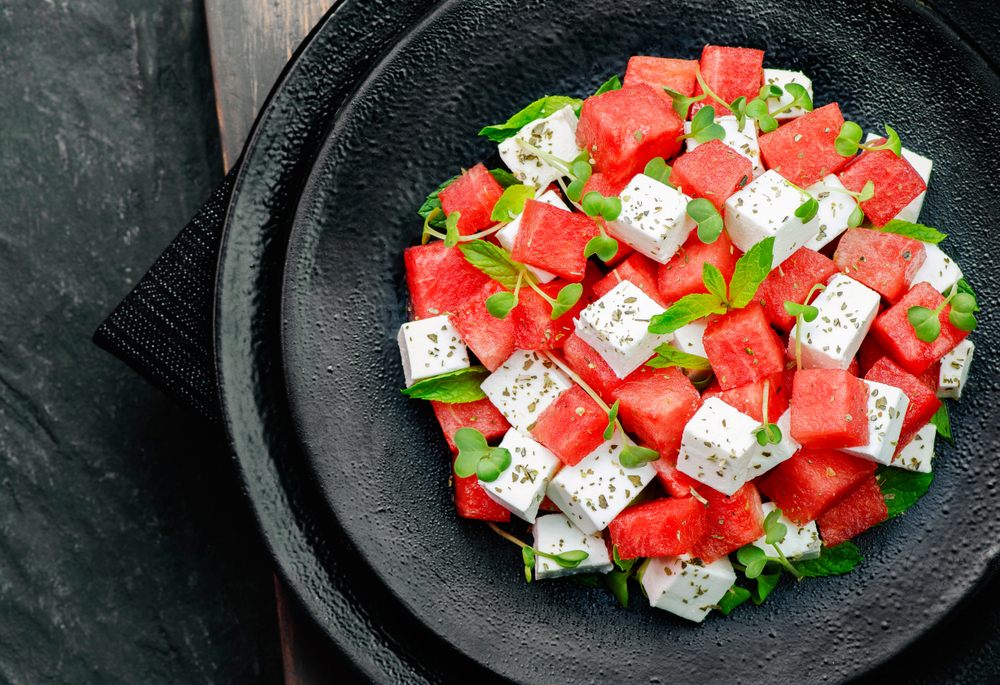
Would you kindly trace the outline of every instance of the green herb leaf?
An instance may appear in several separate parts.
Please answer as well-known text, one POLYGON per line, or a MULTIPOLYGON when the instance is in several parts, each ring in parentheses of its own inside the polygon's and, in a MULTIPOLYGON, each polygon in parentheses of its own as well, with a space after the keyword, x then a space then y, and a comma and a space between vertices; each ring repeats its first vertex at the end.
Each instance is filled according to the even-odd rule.
POLYGON ((927 492, 933 478, 933 473, 916 472, 903 469, 885 466, 880 466, 875 473, 876 479, 882 491, 888 511, 886 521, 897 516, 914 504, 921 496, 927 492))
POLYGON ((530 186, 518 184, 508 187, 494 205, 491 216, 491 220, 497 222, 510 222, 522 213, 526 201, 534 197, 535 189, 530 186))
POLYGON ((671 188, 675 187, 668 181, 672 172, 672 168, 666 164, 665 159, 661 157, 657 157, 648 162, 643 172, 643 174, 671 188))
POLYGON ((591 217, 595 217, 599 215, 603 206, 604 198, 599 191, 591 191, 586 193, 583 197, 581 204, 584 213, 591 217))
POLYGON ((839 575, 849 572, 864 559, 858 549, 853 543, 847 541, 833 547, 823 547, 819 558, 814 559, 791 562, 796 569, 806 577, 821 577, 839 575))
POLYGON ((520 181, 510 172, 504 169, 491 169, 489 172, 502 188, 506 189, 510 186, 520 184, 520 181))
POLYGON ((441 184, 438 188, 428 195, 421 207, 418 209, 418 213, 421 218, 425 220, 429 217, 434 210, 438 210, 437 214, 429 220, 429 225, 435 228, 445 228, 445 218, 440 200, 438 194, 460 177, 456 176, 441 184))
POLYGON ((649 332, 655 334, 665 334, 672 333, 687 324, 711 314, 724 314, 727 310, 726 303, 715 294, 694 294, 684 296, 663 313, 652 317, 648 327, 649 332))
POLYGON ((510 118, 503 124, 485 127, 478 133, 494 142, 499 143, 517 134, 519 130, 528 124, 538 119, 544 118, 568 106, 572 106, 576 112, 582 104, 582 100, 561 96, 547 96, 532 103, 510 118))
POLYGON ((483 380, 490 375, 489 370, 481 366, 474 366, 469 368, 461 369, 418 381, 408 388, 403 388, 401 392, 411 398, 437 401, 445 403, 464 403, 477 401, 486 398, 485 394, 480 387, 483 380))
POLYGON ((635 468, 647 463, 660 459, 659 453, 655 450, 626 443, 619 456, 619 463, 626 468, 635 468))
POLYGON ((875 189, 874 182, 870 180, 867 180, 856 200, 860 203, 866 202, 874 197, 875 189))
POLYGON ((700 356, 682 352, 678 350, 669 343, 663 343, 656 348, 657 356, 647 361, 645 365, 654 368, 665 368, 674 367, 707 371, 711 371, 711 365, 708 359, 700 356))
POLYGON ((795 210, 794 215, 799 218, 800 218, 803 224, 807 223, 815 217, 819 209, 819 205, 816 199, 810 196, 806 201, 795 210))
POLYGON ((768 530, 766 535, 765 542, 772 545, 777 543, 780 544, 784 540, 787 535, 787 526, 784 524, 776 521, 768 530))
POLYGON ((524 565, 525 576, 528 583, 530 583, 532 579, 532 569, 535 564, 535 557, 534 550, 530 547, 522 547, 522 558, 524 565))
POLYGON ((861 206, 856 206, 852 212, 848 219, 848 226, 853 228, 861 225, 864 220, 864 214, 860 207, 861 206))
POLYGON ((907 319, 913 328, 918 339, 927 343, 931 343, 935 341, 939 335, 941 330, 941 324, 937 312, 922 306, 912 306, 907 311, 907 319))
POLYGON ((729 288, 731 306, 737 309, 746 307, 753 299, 760 285, 772 269, 774 237, 772 236, 754 245, 737 261, 729 288))
POLYGON ((457 430, 453 437, 453 441, 460 451, 455 462, 454 469, 457 476, 464 478, 477 474, 477 465, 482 458, 488 455, 491 449, 488 445, 484 436, 478 431, 472 428, 462 427, 457 430))
POLYGON ((759 559, 763 559, 766 557, 766 553, 760 548, 751 544, 747 544, 737 549, 737 559, 740 564, 747 565, 759 559))
POLYGON ((957 287, 959 293, 965 293, 971 295, 975 298, 975 294, 971 286, 964 277, 958 280, 957 287))
POLYGON ((881 231, 904 236, 910 238, 929 243, 938 244, 948 236, 936 229, 921 224, 908 222, 899 219, 890 221, 884 226, 877 229, 881 231))
POLYGON ((634 565, 639 560, 636 558, 622 560, 619 555, 616 544, 613 548, 613 560, 617 567, 623 571, 630 571, 634 565))
POLYGON ((837 154, 844 157, 852 156, 857 152, 863 133, 861 127, 854 122, 849 121, 845 121, 841 129, 839 134, 834 141, 837 154))
POLYGON ((608 589, 605 580, 606 574, 600 573, 594 573, 590 574, 575 574, 567 577, 567 580, 581 586, 596 589, 608 589))
POLYGON ((613 196, 604 198, 600 211, 601 217, 606 221, 610 222, 616 220, 620 214, 622 209, 621 200, 617 197, 613 196))
POLYGON ((793 96, 793 101, 787 105, 782 107, 780 111, 788 111, 796 107, 800 107, 807 111, 812 111, 814 107, 811 97, 805 87, 800 84, 791 83, 786 85, 785 89, 789 94, 793 96))
POLYGON ((614 258, 618 251, 619 246, 617 241, 613 238, 603 235, 597 235, 589 240, 584 249, 584 256, 589 257, 596 254, 601 261, 608 262, 614 258))
POLYGON ((493 280, 498 282, 505 288, 512 291, 516 286, 519 273, 524 267, 511 259, 509 255, 504 249, 484 240, 476 240, 460 243, 458 247, 467 261, 493 280))
POLYGON ((731 611, 751 597, 751 592, 734 584, 723 596, 718 604, 719 610, 724 616, 728 616, 731 611))
POLYGON ((765 100, 772 98, 780 98, 784 93, 781 87, 774 84, 766 84, 760 88, 758 97, 765 100))
POLYGON ((571 550, 555 555, 542 554, 554 561, 563 568, 575 568, 583 561, 589 557, 588 552, 581 550, 571 550))
POLYGON ((604 440, 609 440, 613 437, 620 401, 616 400, 612 406, 608 414, 608 425, 603 434, 604 440))
POLYGON ((618 76, 619 75, 614 75, 595 92, 592 97, 595 97, 607 92, 621 89, 622 85, 618 76))
POLYGON ((565 314, 576 305, 582 295, 583 289, 582 284, 578 283, 572 283, 563 287, 558 294, 556 298, 556 304, 554 304, 552 309, 551 320, 556 320, 565 314))
POLYGON ((604 575, 604 581, 607 588, 615 597, 623 607, 627 608, 628 604, 628 592, 627 581, 631 574, 627 571, 613 570, 604 575))
POLYGON ((691 121, 691 133, 677 137, 679 139, 692 138, 699 143, 706 143, 712 140, 716 139, 720 140, 724 139, 726 134, 725 130, 721 125, 714 122, 715 110, 713 106, 709 105, 699 110, 694 116, 691 121))
MULTIPOLYGON (((778 523, 783 511, 780 509, 774 509, 768 513, 762 523, 762 527, 765 533, 769 533, 778 523)), ((776 540, 776 542, 781 542, 781 540, 776 540)))
POLYGON ((805 322, 811 322, 815 320, 818 315, 818 308, 811 305, 801 304, 789 301, 784 301, 784 307, 787 313, 792 316, 802 316, 805 322))
POLYGON ((496 293, 488 298, 485 302, 486 309, 492 316, 498 319, 503 319, 507 317, 512 309, 518 305, 518 299, 513 292, 504 291, 496 293))
POLYGON ((977 321, 974 313, 979 311, 975 297, 969 293, 959 292, 953 296, 950 302, 951 309, 949 315, 949 320, 952 325, 960 330, 968 332, 974 330, 977 326, 977 321))
POLYGON ((719 297, 721 301, 728 302, 728 291, 725 279, 721 272, 712 262, 705 261, 702 267, 702 277, 703 283, 709 292, 719 297))
POLYGON ((771 423, 765 423, 764 426, 756 431, 756 438, 759 445, 764 446, 768 444, 777 444, 781 442, 782 437, 782 433, 777 424, 771 423))
POLYGON ((892 151, 897 157, 902 157, 901 152, 902 150, 900 137, 898 135, 890 126, 886 125, 886 130, 888 134, 887 142, 873 149, 887 149, 892 151))
POLYGON ((766 598, 776 586, 780 577, 780 569, 776 572, 770 573, 762 573, 757 576, 757 582, 755 590, 752 595, 753 602, 758 606, 763 603, 766 598))
POLYGON ((936 427, 938 434, 954 445, 954 441, 952 435, 950 425, 950 420, 946 403, 942 403, 941 407, 937 411, 929 421, 936 427))
POLYGON ((703 94, 691 97, 685 95, 675 90, 664 87, 664 91, 672 98, 672 107, 682 119, 687 119, 688 111, 691 105, 697 102, 704 100, 708 94, 703 94))
POLYGON ((686 210, 687 215, 698 224, 698 236, 701 241, 706 244, 714 243, 722 232, 724 224, 721 214, 709 200, 701 198, 691 200, 687 205, 686 210))
POLYGON ((749 102, 746 107, 746 115, 757 120, 761 130, 766 133, 774 131, 778 128, 778 123, 770 113, 766 101, 758 97, 749 102))
POLYGON ((575 203, 579 203, 581 199, 585 186, 585 182, 578 179, 573 181, 567 186, 566 193, 568 198, 575 203))
POLYGON ((487 455, 481 458, 477 465, 477 474, 480 480, 487 482, 492 482, 496 480, 504 470, 510 466, 512 458, 509 451, 505 448, 498 447, 491 449, 487 455))
POLYGON ((592 175, 592 167, 589 162, 582 160, 577 160, 572 163, 571 169, 576 180, 586 183, 592 175))

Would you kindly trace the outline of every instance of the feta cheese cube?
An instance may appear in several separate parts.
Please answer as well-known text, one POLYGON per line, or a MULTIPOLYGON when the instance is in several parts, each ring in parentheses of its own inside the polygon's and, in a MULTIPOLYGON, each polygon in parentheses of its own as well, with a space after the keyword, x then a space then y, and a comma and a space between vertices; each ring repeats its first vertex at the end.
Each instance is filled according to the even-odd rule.
POLYGON ((443 315, 406 323, 401 326, 397 338, 401 354, 406 384, 409 388, 415 381, 470 367, 467 347, 447 315, 443 315))
POLYGON ((746 252, 754 245, 769 237, 775 237, 771 269, 776 267, 815 236, 818 232, 819 222, 816 216, 806 222, 793 214, 810 197, 787 181, 774 170, 769 170, 726 199, 724 217, 725 227, 733 242, 741 250, 746 252))
POLYGON ((522 433, 527 433, 543 410, 551 404, 561 392, 572 387, 571 381, 548 359, 533 351, 516 350, 499 368, 483 381, 481 388, 490 400, 503 414, 514 429, 522 433))
MULTIPOLYGON (((880 298, 879 294, 845 275, 838 273, 830 278, 826 287, 812 303, 819 311, 818 316, 811 322, 804 322, 801 334, 802 368, 847 369, 852 361, 877 314, 880 298)), ((795 358, 798 321, 789 334, 788 355, 791 360, 795 358)))
POLYGON ((574 320, 576 334, 599 353, 619 378, 623 379, 655 354, 654 350, 659 344, 672 340, 672 334, 653 334, 648 331, 649 322, 652 317, 666 311, 630 281, 623 281, 598 300, 582 310, 578 318, 574 320))
MULTIPOLYGON (((720 141, 751 161, 753 165, 753 176, 757 177, 765 172, 761 159, 756 126, 752 120, 748 119, 741 132, 736 116, 717 116, 714 121, 725 129, 727 135, 720 141)), ((696 148, 701 144, 692 138, 685 140, 688 153, 696 148)), ((691 122, 687 120, 684 124, 684 133, 688 135, 691 131, 691 122)))
POLYGON ((600 533, 588 535, 575 526, 565 514, 552 514, 537 518, 532 529, 534 540, 533 546, 536 550, 555 555, 570 551, 579 550, 587 552, 589 556, 574 568, 564 568, 555 562, 540 555, 536 555, 535 564, 535 580, 554 578, 581 573, 607 573, 613 569, 614 565, 608 554, 603 537, 600 533))
MULTIPOLYGON (((812 81, 801 72, 764 68, 762 77, 764 85, 777 85, 784 91, 788 84, 793 83, 803 86, 808 93, 811 99, 813 95, 812 81)), ((791 103, 795 98, 785 91, 780 98, 770 98, 767 102, 769 111, 775 111, 791 103)), ((785 112, 775 115, 775 119, 779 121, 789 120, 803 115, 807 112, 803 108, 796 106, 785 112)))
POLYGON ((622 210, 618 219, 608 224, 609 232, 639 252, 662 264, 668 262, 697 225, 686 213, 687 205, 691 198, 676 190, 643 174, 639 174, 633 178, 619 196, 622 204, 622 210))
POLYGON ((675 331, 671 343, 679 351, 707 358, 707 355, 703 343, 704 334, 707 328, 707 316, 706 318, 697 320, 683 326, 675 331))
POLYGON ((736 576, 728 557, 724 556, 707 566, 695 565, 689 555, 650 558, 642 572, 641 583, 652 607, 664 610, 691 621, 701 622, 718 603, 735 582, 736 576))
POLYGON ((819 183, 806 189, 818 201, 819 207, 817 213, 818 233, 804 245, 809 249, 818 251, 847 230, 849 218, 858 206, 856 200, 851 195, 823 189, 823 187, 846 189, 835 174, 831 174, 824 177, 819 183))
POLYGON ((684 473, 728 496, 733 494, 747 481, 749 468, 759 446, 754 432, 762 425, 715 396, 706 401, 685 426, 677 461, 677 468, 684 473))
POLYGON ((893 459, 891 466, 905 469, 917 472, 930 473, 932 469, 931 462, 934 455, 934 445, 937 432, 937 427, 929 423, 919 430, 913 438, 893 459))
POLYGON ((573 467, 565 467, 554 477, 547 489, 547 496, 585 533, 590 535, 602 530, 655 478, 656 472, 651 464, 643 464, 635 468, 625 468, 619 463, 618 458, 624 445, 621 434, 616 432, 612 437, 573 467))
POLYGON ((891 464, 899 439, 909 399, 901 389, 885 384, 864 380, 869 396, 866 416, 869 429, 869 441, 866 446, 841 448, 846 453, 885 465, 891 464))
POLYGON ((975 347, 971 340, 966 339, 961 342, 951 351, 945 354, 941 359, 937 397, 942 398, 947 398, 959 400, 966 383, 974 352, 975 347))
POLYGON ((519 144, 517 140, 523 140, 543 152, 548 153, 561 160, 570 161, 576 158, 582 151, 576 144, 576 132, 578 120, 570 105, 544 118, 533 121, 521 128, 516 135, 500 143, 498 147, 501 158, 518 180, 540 191, 565 174, 549 164, 519 144))
MULTIPOLYGON (((509 252, 513 251, 521 221, 521 215, 518 215, 514 220, 496 233, 496 237, 501 246, 509 252)), ((548 190, 536 199, 541 202, 566 210, 570 211, 558 193, 548 190)), ((541 283, 548 283, 557 276, 536 267, 526 265, 529 271, 533 273, 541 283)))
POLYGON ((553 453, 539 443, 511 428, 505 435, 499 446, 508 450, 511 455, 511 463, 494 482, 486 482, 480 479, 479 484, 490 498, 519 517, 530 523, 534 523, 539 506, 545 495, 545 491, 551 479, 559 469, 561 462, 553 453))
POLYGON ((958 265, 935 244, 923 242, 927 258, 913 278, 912 283, 928 282, 936 291, 943 293, 956 284, 964 276, 958 265))
POLYGON ((776 423, 782 435, 781 441, 777 444, 769 444, 759 447, 751 462, 748 471, 748 479, 757 478, 793 456, 802 446, 792 438, 790 428, 790 409, 784 412, 776 423))
MULTIPOLYGON (((814 559, 820 556, 823 542, 820 538, 816 521, 811 521, 805 525, 800 527, 782 514, 777 520, 786 526, 787 534, 783 541, 777 543, 785 557, 789 559, 801 560, 814 559)), ((769 556, 776 557, 777 553, 774 547, 766 542, 766 535, 751 543, 766 552, 769 556)), ((778 507, 772 502, 761 504, 765 517, 778 507)))
MULTIPOLYGON (((907 160, 922 179, 928 185, 933 166, 933 161, 926 157, 922 156, 903 147, 901 151, 903 158, 907 160)), ((899 213, 895 218, 914 223, 918 222, 924 199, 927 191, 923 191, 905 207, 899 213)), ((883 137, 877 134, 869 133, 866 138, 866 144, 883 137)))

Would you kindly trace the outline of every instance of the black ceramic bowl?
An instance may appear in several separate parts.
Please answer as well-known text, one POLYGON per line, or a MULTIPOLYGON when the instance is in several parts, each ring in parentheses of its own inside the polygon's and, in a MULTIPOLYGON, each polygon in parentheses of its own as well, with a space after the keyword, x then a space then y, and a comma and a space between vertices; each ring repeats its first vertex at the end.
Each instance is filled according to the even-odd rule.
POLYGON ((870 672, 941 621, 990 574, 998 546, 995 354, 986 341, 997 332, 990 312, 983 314, 973 380, 962 405, 952 405, 957 447, 940 444, 931 492, 906 514, 856 539, 867 561, 848 576, 781 584, 762 607, 745 606, 696 626, 650 608, 639 595, 623 610, 610 594, 562 582, 525 583, 517 551, 478 522, 458 519, 450 502, 448 452, 428 404, 405 399, 395 335, 406 314, 401 252, 419 239, 420 222, 414 211, 441 180, 492 155, 494 147, 475 133, 544 94, 588 95, 637 53, 696 59, 705 43, 761 48, 768 66, 802 70, 813 78, 816 106, 834 101, 867 131, 892 124, 907 146, 936 162, 922 218, 950 234, 945 247, 958 258, 984 303, 996 302, 998 289, 989 258, 1000 242, 987 219, 998 214, 995 120, 1000 111, 1000 79, 928 9, 915 3, 820 0, 800 4, 751 1, 607 2, 449 2, 437 7, 340 5, 318 28, 274 95, 257 127, 231 204, 220 265, 216 328, 222 394, 230 435, 265 537, 286 580, 313 617, 363 677, 382 682, 450 682, 472 678, 523 683, 664 682, 680 677, 705 683, 840 683, 870 672))

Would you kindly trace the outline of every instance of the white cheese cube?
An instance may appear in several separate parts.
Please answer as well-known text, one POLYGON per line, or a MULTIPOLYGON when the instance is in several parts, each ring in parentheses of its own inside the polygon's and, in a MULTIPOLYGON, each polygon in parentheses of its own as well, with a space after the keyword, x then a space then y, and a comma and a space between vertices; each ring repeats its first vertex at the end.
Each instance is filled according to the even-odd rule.
POLYGON ((470 367, 467 347, 447 315, 443 315, 406 323, 401 326, 397 338, 401 354, 406 384, 409 388, 415 381, 470 367))
MULTIPOLYGON (((903 158, 907 160, 927 185, 928 185, 934 162, 928 158, 913 152, 903 147, 901 151, 903 158)), ((895 218, 913 223, 917 223, 927 191, 923 191, 905 207, 899 213, 895 218)), ((883 137, 877 134, 869 133, 866 138, 866 144, 883 137)), ((914 279, 914 283, 920 281, 914 279)))
POLYGON ((623 379, 655 354, 654 350, 659 344, 672 340, 672 334, 653 334, 648 331, 649 322, 652 317, 666 311, 630 281, 622 281, 605 295, 582 310, 578 318, 574 320, 576 334, 595 349, 608 364, 618 377, 623 379))
MULTIPOLYGON (((752 162, 753 166, 753 178, 763 174, 765 170, 761 161, 756 125, 748 118, 742 132, 740 131, 738 121, 735 116, 717 116, 714 121, 725 129, 727 135, 720 141, 752 162)), ((688 153, 696 148, 701 144, 692 138, 685 140, 688 153)), ((688 135, 691 131, 691 122, 687 120, 684 124, 684 133, 688 135)))
MULTIPOLYGON (((521 221, 521 214, 495 234, 500 245, 509 252, 513 251, 521 221)), ((538 197, 537 200, 564 210, 570 211, 558 193, 548 190, 538 197)), ((529 271, 533 273, 541 283, 548 283, 557 276, 538 268, 526 265, 529 271)))
POLYGON ((701 622, 718 603, 735 582, 736 576, 728 557, 724 556, 707 566, 702 566, 691 563, 691 557, 687 555, 653 558, 649 560, 642 573, 641 583, 652 607, 664 610, 691 621, 701 622))
POLYGON ((748 479, 748 470, 759 445, 755 433, 762 425, 715 396, 706 401, 685 426, 677 461, 677 468, 684 473, 728 496, 734 494, 748 479))
POLYGON ((607 441, 573 467, 565 467, 553 478, 547 490, 548 497, 588 536, 602 530, 655 478, 656 472, 652 465, 644 464, 634 468, 625 468, 617 461, 624 445, 620 434, 616 431, 611 440, 607 441))
MULTIPOLYGON (((811 80, 801 72, 764 68, 762 77, 764 85, 777 85, 784 91, 788 84, 793 83, 803 86, 812 100, 813 89, 811 80)), ((770 98, 767 102, 769 111, 775 111, 791 103, 795 98, 785 91, 780 98, 770 98)), ((786 112, 778 114, 774 118, 779 121, 790 120, 804 115, 807 111, 797 105, 786 112)))
POLYGON ((574 568, 564 568, 554 561, 536 554, 535 565, 535 580, 554 578, 581 573, 606 573, 614 569, 614 565, 608 554, 603 537, 599 532, 588 536, 573 524, 565 514, 552 514, 537 518, 532 529, 534 540, 533 546, 536 550, 555 555, 570 551, 581 550, 588 553, 588 557, 574 568))
POLYGON ((486 482, 480 479, 479 484, 490 498, 519 517, 530 523, 534 523, 540 503, 544 498, 547 486, 561 465, 560 460, 550 451, 539 443, 511 428, 505 435, 499 446, 508 450, 511 455, 511 463, 494 482, 486 482))
POLYGON ((869 441, 866 446, 841 448, 846 453, 885 465, 890 465, 898 444, 902 426, 909 400, 901 389, 885 384, 863 380, 869 395, 866 414, 869 430, 869 441))
POLYGON ((935 244, 924 242, 926 256, 925 261, 912 280, 913 285, 925 281, 939 292, 944 293, 957 283, 964 276, 958 265, 935 244))
MULTIPOLYGON (((826 287, 812 303, 819 311, 818 316, 811 322, 804 322, 801 334, 802 368, 847 369, 855 356, 876 315, 880 301, 880 295, 858 282, 839 272, 830 278, 826 287)), ((795 359, 798 321, 789 334, 788 358, 795 359)))
POLYGON ((639 174, 633 178, 619 196, 622 204, 622 210, 618 219, 608 224, 609 232, 639 252, 662 264, 668 262, 697 225, 686 213, 687 205, 691 198, 676 190, 643 174, 639 174))
POLYGON ((847 230, 850 216, 858 206, 856 201, 851 195, 822 189, 821 186, 846 189, 835 174, 831 174, 824 177, 821 182, 806 189, 817 200, 819 207, 817 212, 818 230, 817 234, 806 243, 804 246, 816 252, 847 230))
POLYGON ((934 425, 929 423, 918 431, 913 438, 893 459, 891 466, 905 469, 917 472, 930 473, 932 469, 931 462, 934 455, 934 446, 937 430, 934 425))
POLYGON ((576 158, 582 151, 576 144, 576 132, 578 120, 570 105, 544 118, 533 121, 521 128, 516 135, 500 143, 498 147, 501 158, 518 180, 539 190, 562 177, 564 173, 542 160, 518 143, 518 139, 523 140, 534 147, 559 159, 569 162, 576 158))
MULTIPOLYGON (((801 527, 782 514, 777 520, 786 526, 787 534, 783 541, 776 543, 786 558, 800 560, 814 559, 820 556, 822 548, 822 541, 819 535, 816 522, 812 521, 801 527)), ((777 557, 777 553, 773 545, 766 544, 766 535, 751 543, 766 552, 768 556, 777 557)), ((762 510, 766 516, 778 507, 772 502, 762 503, 762 510)))
POLYGON ((674 332, 671 344, 680 351, 683 352, 703 357, 707 357, 703 342, 704 334, 707 328, 707 316, 706 318, 697 320, 683 326, 674 332))
POLYGON ((974 352, 975 347, 971 340, 966 339, 961 342, 951 351, 945 354, 941 359, 937 397, 942 398, 947 398, 959 400, 966 383, 974 352))
POLYGON ((552 403, 561 392, 572 387, 572 383, 551 361, 534 351, 515 350, 511 357, 481 383, 481 388, 493 404, 501 411, 513 428, 522 433, 527 433, 542 411, 552 403))
POLYGON ((735 245, 745 253, 754 245, 769 237, 775 237, 771 269, 776 267, 804 245, 818 233, 819 222, 816 216, 806 222, 793 214, 810 197, 788 182, 775 171, 771 169, 726 199, 724 217, 726 230, 735 245))
POLYGON ((750 464, 748 471, 748 479, 757 478, 793 456, 802 446, 792 438, 790 428, 790 408, 781 415, 776 423, 782 435, 781 441, 777 444, 769 444, 759 447, 750 464))

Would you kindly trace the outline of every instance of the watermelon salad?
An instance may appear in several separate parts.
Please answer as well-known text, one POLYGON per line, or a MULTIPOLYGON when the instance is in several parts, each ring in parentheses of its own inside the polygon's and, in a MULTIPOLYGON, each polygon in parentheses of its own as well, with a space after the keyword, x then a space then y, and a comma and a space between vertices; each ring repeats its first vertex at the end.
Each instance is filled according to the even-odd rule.
POLYGON ((496 143, 501 165, 476 164, 434 189, 418 212, 425 222, 421 243, 404 251, 410 318, 398 332, 407 396, 430 401, 450 449, 456 514, 483 521, 520 549, 527 581, 566 576, 582 585, 610 590, 624 605, 636 583, 652 606, 696 622, 715 610, 726 615, 748 598, 759 605, 779 583, 850 572, 863 558, 850 539, 912 506, 930 485, 935 444, 951 437, 945 400, 960 401, 973 359, 976 297, 955 260, 938 246, 946 235, 918 221, 933 162, 904 148, 893 128, 869 134, 844 117, 837 102, 814 106, 811 80, 803 73, 765 68, 762 50, 706 45, 699 61, 641 56, 629 60, 623 83, 615 76, 588 99, 547 96, 480 133, 496 143))

